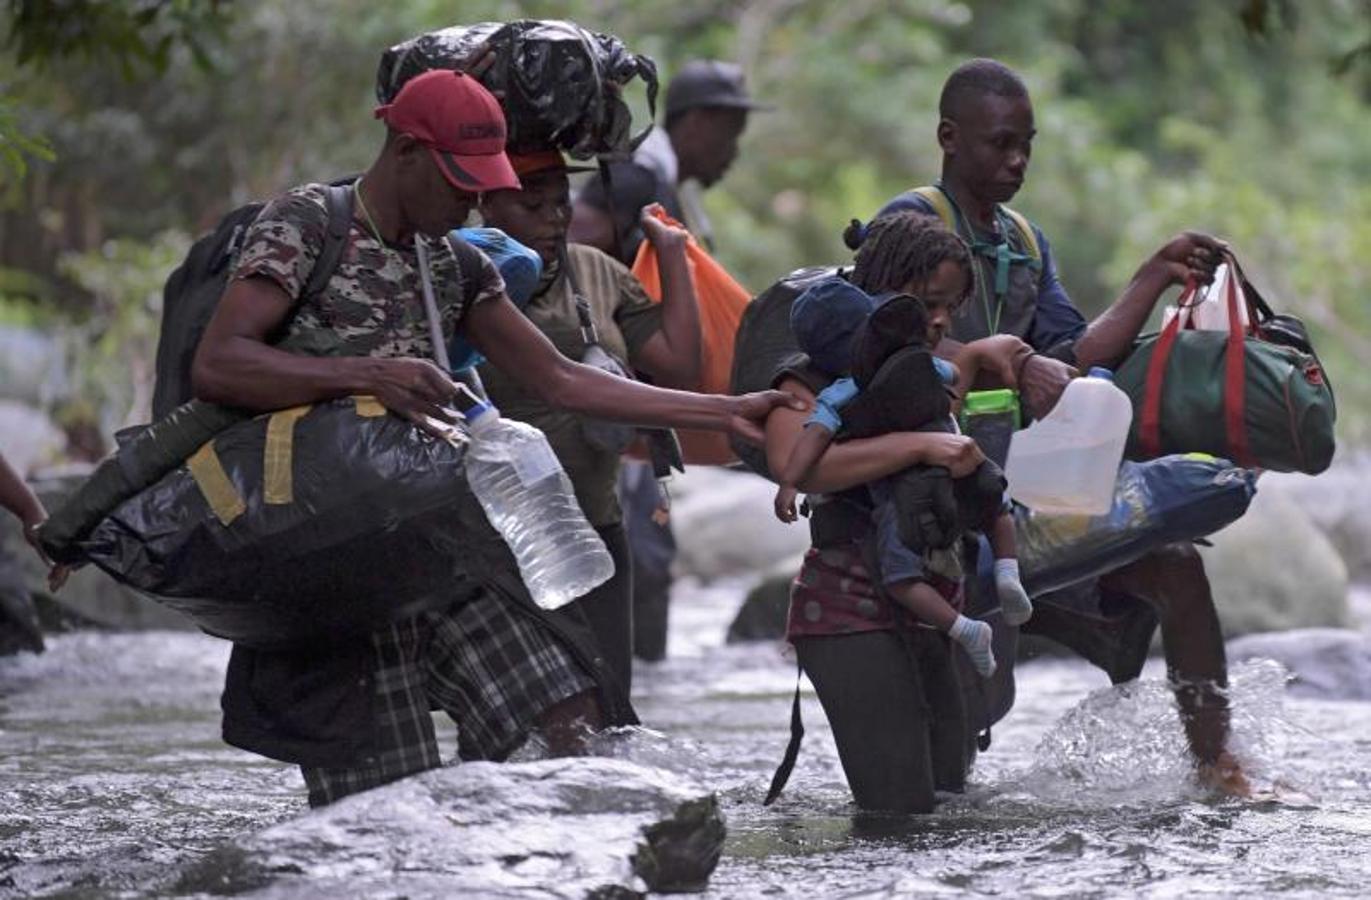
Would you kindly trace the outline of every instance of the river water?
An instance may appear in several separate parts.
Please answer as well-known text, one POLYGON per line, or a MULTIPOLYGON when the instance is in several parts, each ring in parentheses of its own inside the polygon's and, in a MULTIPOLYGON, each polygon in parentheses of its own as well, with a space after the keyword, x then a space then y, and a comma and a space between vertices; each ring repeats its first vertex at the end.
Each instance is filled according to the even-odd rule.
MULTIPOLYGON (((1017 708, 994 730, 994 746, 978 760, 968 794, 948 798, 934 816, 854 817, 823 713, 809 693, 804 708, 808 735, 790 787, 773 808, 759 804, 786 741, 795 668, 776 643, 723 646, 723 635, 743 586, 682 584, 676 595, 670 660, 638 670, 635 700, 647 729, 615 745, 630 759, 687 773, 718 790, 729 818, 730 837, 706 897, 865 897, 979 894, 1035 897, 1366 896, 1371 868, 1371 704, 1288 698, 1284 671, 1270 662, 1245 662, 1232 673, 1237 748, 1269 799, 1242 802, 1207 798, 1190 778, 1172 702, 1154 662, 1139 682, 1114 690, 1100 673, 1076 661, 1040 661, 1021 666, 1017 708)), ((173 890, 178 872, 231 838, 304 812, 303 788, 297 770, 230 749, 219 740, 217 702, 228 646, 194 633, 74 634, 53 638, 47 654, 0 659, 0 896, 161 896, 173 890)), ((383 884, 357 884, 360 895, 390 896, 383 884)))

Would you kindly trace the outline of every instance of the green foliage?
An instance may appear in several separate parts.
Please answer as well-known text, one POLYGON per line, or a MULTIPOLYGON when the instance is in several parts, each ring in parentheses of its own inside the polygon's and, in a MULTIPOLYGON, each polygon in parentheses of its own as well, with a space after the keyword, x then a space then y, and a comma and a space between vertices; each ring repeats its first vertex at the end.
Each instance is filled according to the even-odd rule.
POLYGON ((225 7, 229 4, 216 0, 8 0, 9 30, 6 42, 20 65, 33 64, 41 70, 57 60, 75 58, 87 63, 114 63, 127 78, 133 78, 143 66, 159 74, 167 69, 174 47, 185 47, 204 65, 208 65, 208 49, 226 24, 225 7))
POLYGON ((50 144, 43 137, 25 133, 19 124, 15 110, 8 98, 0 95, 0 186, 7 181, 19 181, 27 174, 30 158, 50 162, 55 158, 50 144))
POLYGON ((99 412, 105 431, 149 420, 163 282, 189 251, 190 239, 184 232, 169 230, 146 242, 128 239, 111 240, 95 251, 65 254, 60 261, 60 272, 89 293, 92 301, 85 315, 66 326, 73 372, 73 400, 99 412))
MULTIPOLYGON (((750 0, 568 0, 374 3, 368 0, 61 2, 48 8, 120 10, 128 18, 156 10, 141 37, 164 52, 126 54, 140 69, 161 66, 160 78, 130 84, 115 56, 86 51, 58 22, 35 31, 51 59, 42 70, 0 59, 12 125, 48 137, 58 158, 33 164, 0 218, 0 268, 33 272, 49 300, 80 322, 101 279, 57 259, 118 240, 120 267, 162 266, 131 251, 134 245, 163 246, 166 228, 203 233, 229 208, 307 180, 328 178, 364 168, 377 150, 381 132, 370 116, 376 65, 384 47, 422 31, 458 22, 558 16, 622 36, 632 49, 655 56, 666 78, 690 57, 709 55, 740 60, 755 91, 778 111, 753 116, 735 169, 706 197, 720 240, 720 260, 754 291, 797 266, 846 261, 839 234, 850 217, 870 217, 890 196, 936 178, 941 160, 934 139, 937 94, 948 71, 971 55, 994 55, 1021 70, 1033 94, 1039 134, 1026 188, 1013 204, 1045 228, 1067 285, 1080 307, 1093 314, 1109 303, 1148 254, 1181 228, 1206 228, 1228 239, 1275 305, 1309 320, 1339 393, 1343 439, 1371 438, 1371 375, 1364 372, 1371 317, 1361 299, 1371 275, 1371 63, 1354 52, 1371 37, 1371 20, 1363 4, 1248 0, 1201 4, 1177 0, 1053 0, 1025 5, 986 0, 750 0)), ((120 309, 138 310, 140 289, 125 286, 120 309)), ((646 111, 641 90, 627 97, 639 117, 646 111)))

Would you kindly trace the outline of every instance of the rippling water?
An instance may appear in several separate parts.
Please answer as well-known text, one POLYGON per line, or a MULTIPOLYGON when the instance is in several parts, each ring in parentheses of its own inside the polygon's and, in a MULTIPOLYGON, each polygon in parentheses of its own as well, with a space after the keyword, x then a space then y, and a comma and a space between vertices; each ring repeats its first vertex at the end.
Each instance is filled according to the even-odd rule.
MULTIPOLYGON (((1042 897, 1145 896, 1365 896, 1371 836, 1371 705, 1290 699, 1283 694, 1284 672, 1272 663, 1250 662, 1234 670, 1235 743, 1262 787, 1280 786, 1278 799, 1242 802, 1209 800, 1193 785, 1169 694, 1151 667, 1142 681, 1116 689, 1083 662, 1041 662, 1021 667, 1018 706, 995 730, 992 750, 979 759, 968 794, 948 798, 935 815, 919 817, 854 816, 822 712, 810 694, 804 710, 808 732, 799 764, 783 799, 767 810, 759 804, 787 737, 794 664, 773 644, 723 647, 722 635, 741 592, 736 586, 684 587, 675 601, 671 660, 639 670, 636 701, 649 729, 606 743, 606 752, 689 773, 720 791, 729 817, 731 839, 706 897, 866 897, 976 893, 1042 897)), ((171 890, 179 869, 239 833, 258 829, 305 810, 298 771, 227 748, 218 737, 218 693, 228 648, 220 642, 186 633, 91 634, 56 637, 46 655, 0 659, 0 896, 152 896, 171 890)))

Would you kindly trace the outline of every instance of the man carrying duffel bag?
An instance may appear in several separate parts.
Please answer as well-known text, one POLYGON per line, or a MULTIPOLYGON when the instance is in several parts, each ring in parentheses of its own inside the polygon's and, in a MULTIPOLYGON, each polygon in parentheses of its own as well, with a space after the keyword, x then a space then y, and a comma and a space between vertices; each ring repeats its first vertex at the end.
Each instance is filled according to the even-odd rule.
MULTIPOLYGON (((1224 245, 1210 236, 1186 232, 1159 249, 1140 269, 1116 301, 1091 323, 1071 303, 1059 279, 1044 234, 1024 217, 1005 206, 1023 185, 1036 131, 1028 90, 1015 72, 995 60, 978 59, 963 64, 947 79, 941 94, 937 137, 944 156, 939 184, 910 191, 892 200, 877 215, 907 209, 938 216, 967 241, 976 257, 976 290, 952 323, 951 338, 963 343, 995 334, 1015 335, 1025 342, 1016 349, 1006 345, 1006 360, 1029 413, 1045 415, 1076 370, 1098 365, 1113 367, 1127 354, 1164 290, 1189 278, 1208 282, 1224 245)), ((1210 587, 1198 554, 1190 544, 1172 544, 1096 581, 1035 599, 1035 615, 1023 630, 1055 639, 1106 669, 1115 682, 1136 678, 1146 657, 1154 621, 1160 620, 1164 650, 1191 752, 1203 775, 1223 789, 1242 791, 1246 785, 1227 748, 1229 729, 1224 648, 1210 587)), ((849 230, 850 246, 860 244, 863 228, 858 222, 849 230)))

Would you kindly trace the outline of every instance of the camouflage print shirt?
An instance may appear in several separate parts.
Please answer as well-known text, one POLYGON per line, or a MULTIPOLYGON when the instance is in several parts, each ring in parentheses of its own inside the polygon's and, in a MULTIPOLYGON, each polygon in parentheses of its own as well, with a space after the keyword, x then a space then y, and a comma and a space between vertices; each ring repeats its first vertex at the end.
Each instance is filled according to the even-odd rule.
MULTIPOLYGON (((313 184, 297 188, 269 202, 247 232, 231 277, 266 276, 298 302, 283 339, 276 343, 284 350, 314 356, 434 357, 424 304, 414 245, 396 246, 379 241, 364 224, 354 217, 340 262, 325 289, 313 298, 300 297, 322 247, 328 222, 325 186, 313 184)), ((478 284, 464 288, 455 254, 446 240, 428 240, 433 286, 445 340, 450 340, 473 305, 502 295, 505 287, 496 267, 485 257, 478 284)))

